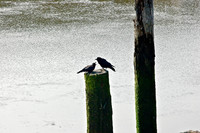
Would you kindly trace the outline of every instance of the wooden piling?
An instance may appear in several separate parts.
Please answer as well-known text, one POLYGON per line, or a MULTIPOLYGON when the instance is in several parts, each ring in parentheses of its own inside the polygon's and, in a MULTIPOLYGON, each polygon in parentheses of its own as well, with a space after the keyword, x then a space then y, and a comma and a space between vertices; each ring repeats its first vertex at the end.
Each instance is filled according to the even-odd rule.
POLYGON ((136 113, 136 121, 137 133, 157 133, 156 116, 156 99, 155 78, 155 72, 154 68, 155 64, 155 60, 154 39, 154 15, 153 0, 135 0, 135 5, 136 17, 134 21, 135 39, 135 50, 134 57, 135 79, 135 91, 136 113))
POLYGON ((108 71, 101 69, 97 69, 99 70, 95 70, 91 73, 90 74, 86 73, 84 74, 86 87, 86 101, 87 119, 87 133, 113 133, 112 116, 112 108, 110 91, 109 80, 109 76, 108 71))

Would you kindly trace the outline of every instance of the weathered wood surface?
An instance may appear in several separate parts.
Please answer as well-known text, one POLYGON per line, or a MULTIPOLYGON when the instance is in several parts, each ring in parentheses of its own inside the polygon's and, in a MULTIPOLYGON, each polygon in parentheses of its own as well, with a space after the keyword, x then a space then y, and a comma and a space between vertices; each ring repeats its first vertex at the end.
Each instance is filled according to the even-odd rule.
POLYGON ((134 20, 135 43, 134 63, 135 75, 135 91, 136 113, 136 119, 137 133, 157 133, 156 116, 156 100, 155 79, 155 72, 154 68, 155 64, 155 60, 154 39, 154 21, 153 0, 135 0, 135 3, 136 17, 134 20))
POLYGON ((110 91, 109 80, 109 76, 108 71, 101 69, 97 70, 95 70, 91 73, 90 74, 86 73, 84 74, 85 78, 86 90, 86 101, 87 119, 87 133, 113 133, 112 116, 112 108, 110 91))

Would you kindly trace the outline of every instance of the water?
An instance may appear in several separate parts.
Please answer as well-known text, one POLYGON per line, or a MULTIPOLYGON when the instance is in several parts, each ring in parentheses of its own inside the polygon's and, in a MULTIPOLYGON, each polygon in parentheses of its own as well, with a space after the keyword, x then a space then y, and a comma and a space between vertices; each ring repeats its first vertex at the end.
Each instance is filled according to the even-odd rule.
MULTIPOLYGON (((15 132, 43 133, 44 132, 53 133, 57 132, 62 133, 71 132, 75 133, 86 132, 86 122, 84 80, 82 74, 78 75, 75 73, 87 65, 92 63, 97 56, 101 56, 106 58, 116 66, 116 73, 110 71, 110 79, 113 107, 113 113, 114 133, 120 133, 125 132, 127 133, 136 132, 135 125, 134 98, 134 82, 133 67, 134 35, 133 31, 134 5, 130 0, 125 2, 119 1, 62 0, 34 0, 30 1, 26 0, 17 0, 7 1, 5 0, 0 2, 0 89, 0 127, 0 132, 6 133, 15 132)), ((163 133, 175 133, 191 129, 195 130, 199 129, 200 113, 199 97, 200 93, 199 68, 200 63, 199 59, 200 55, 199 45, 200 25, 200 4, 198 0, 183 0, 169 1, 155 0, 155 35, 156 57, 156 76, 157 98, 158 122, 158 132, 163 133)))

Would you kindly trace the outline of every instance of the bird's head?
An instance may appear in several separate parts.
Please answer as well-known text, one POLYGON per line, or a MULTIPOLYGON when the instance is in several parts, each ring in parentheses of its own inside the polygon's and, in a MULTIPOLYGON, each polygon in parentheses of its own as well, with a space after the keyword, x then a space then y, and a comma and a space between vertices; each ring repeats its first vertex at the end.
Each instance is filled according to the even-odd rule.
POLYGON ((98 60, 102 58, 100 57, 97 57, 95 60, 99 61, 98 60))
POLYGON ((96 62, 95 62, 91 65, 96 66, 96 62))

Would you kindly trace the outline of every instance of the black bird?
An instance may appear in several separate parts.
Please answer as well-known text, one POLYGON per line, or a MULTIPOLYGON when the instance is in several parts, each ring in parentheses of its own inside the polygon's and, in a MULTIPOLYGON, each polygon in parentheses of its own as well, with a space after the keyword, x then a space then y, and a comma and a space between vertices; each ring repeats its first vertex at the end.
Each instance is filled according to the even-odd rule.
POLYGON ((113 70, 114 71, 115 71, 114 66, 110 63, 104 59, 100 57, 96 57, 98 58, 96 59, 100 65, 103 69, 105 68, 109 68, 113 70))
POLYGON ((95 69, 96 63, 91 64, 93 65, 89 65, 84 68, 78 72, 76 73, 79 74, 81 72, 86 72, 90 73, 95 69))

